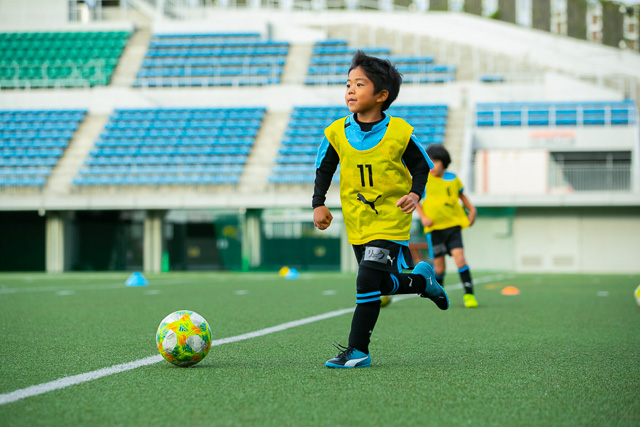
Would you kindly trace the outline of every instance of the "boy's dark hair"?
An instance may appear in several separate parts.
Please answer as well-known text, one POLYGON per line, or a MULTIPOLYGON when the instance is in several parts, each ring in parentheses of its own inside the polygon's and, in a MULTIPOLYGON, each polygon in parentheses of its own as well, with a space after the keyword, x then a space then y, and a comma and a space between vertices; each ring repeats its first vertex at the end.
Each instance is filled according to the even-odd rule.
POLYGON ((394 102, 398 95, 402 81, 402 75, 389 60, 385 60, 367 55, 359 49, 354 56, 350 67, 349 72, 358 67, 362 67, 365 74, 373 83, 374 87, 374 93, 378 93, 383 90, 388 90, 388 97, 381 107, 384 112, 394 102))
POLYGON ((440 160, 443 164, 444 169, 447 169, 451 162, 450 153, 440 144, 433 144, 428 147, 426 151, 428 155, 431 160, 440 160))

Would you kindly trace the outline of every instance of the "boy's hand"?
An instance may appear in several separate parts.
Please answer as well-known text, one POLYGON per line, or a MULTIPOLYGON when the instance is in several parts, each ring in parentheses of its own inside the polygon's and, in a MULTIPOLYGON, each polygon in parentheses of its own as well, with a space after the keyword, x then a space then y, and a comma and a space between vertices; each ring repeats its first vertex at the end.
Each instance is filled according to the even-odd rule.
POLYGON ((404 196, 398 200, 396 206, 401 208, 404 213, 409 214, 415 210, 419 200, 419 196, 413 193, 409 193, 409 194, 404 196))
POLYGON ((424 228, 430 227, 433 225, 433 221, 432 219, 425 216, 421 218, 421 222, 424 228))
POLYGON ((469 211, 468 216, 469 222, 471 227, 474 223, 476 218, 477 212, 477 210, 475 209, 469 211))
POLYGON ((319 206, 314 209, 313 218, 314 224, 319 230, 323 230, 327 229, 330 225, 333 218, 329 210, 326 206, 319 206))

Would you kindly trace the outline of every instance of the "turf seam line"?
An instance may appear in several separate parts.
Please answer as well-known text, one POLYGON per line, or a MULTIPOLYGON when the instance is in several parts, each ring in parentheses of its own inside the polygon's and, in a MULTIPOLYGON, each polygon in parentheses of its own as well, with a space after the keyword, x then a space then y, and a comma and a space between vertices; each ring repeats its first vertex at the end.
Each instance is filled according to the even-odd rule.
MULTIPOLYGON (((32 386, 0 395, 0 406, 20 400, 75 385, 87 382, 118 373, 161 362, 163 359, 161 355, 156 355, 141 359, 100 369, 86 373, 61 378, 53 381, 32 386)), ((217 346, 263 336, 288 329, 323 320, 343 315, 354 311, 356 307, 351 307, 301 319, 259 330, 235 336, 212 341, 212 346, 217 346)), ((484 283, 489 281, 502 280, 511 276, 498 275, 482 277, 474 280, 474 284, 484 283)), ((462 283, 446 286, 446 290, 457 290, 462 289, 462 283)), ((394 296, 395 301, 417 297, 413 295, 404 295, 394 296)))

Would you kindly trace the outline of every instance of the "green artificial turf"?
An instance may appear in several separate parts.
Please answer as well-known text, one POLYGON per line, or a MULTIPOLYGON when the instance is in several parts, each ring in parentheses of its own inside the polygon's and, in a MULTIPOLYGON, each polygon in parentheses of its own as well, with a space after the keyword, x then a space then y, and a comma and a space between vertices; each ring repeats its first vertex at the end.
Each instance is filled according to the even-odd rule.
MULTIPOLYGON (((271 426, 482 425, 594 425, 640 425, 640 310, 632 295, 640 276, 620 275, 514 275, 495 280, 488 274, 477 274, 478 309, 463 309, 461 290, 450 287, 451 309, 443 313, 429 300, 414 298, 394 301, 382 311, 371 342, 372 368, 330 371, 323 363, 336 354, 332 341, 346 344, 351 318, 350 313, 259 337, 214 347, 200 364, 190 368, 177 368, 163 361, 0 406, 0 425, 267 425, 271 426), (503 296, 499 291, 510 284, 522 292, 517 296, 503 296)), ((205 316, 212 328, 214 341, 337 310, 354 306, 354 274, 302 273, 299 280, 286 280, 274 273, 174 273, 148 276, 148 287, 125 288, 126 274, 0 274, 0 394, 158 354, 154 344, 156 327, 169 312, 189 308, 205 316)))

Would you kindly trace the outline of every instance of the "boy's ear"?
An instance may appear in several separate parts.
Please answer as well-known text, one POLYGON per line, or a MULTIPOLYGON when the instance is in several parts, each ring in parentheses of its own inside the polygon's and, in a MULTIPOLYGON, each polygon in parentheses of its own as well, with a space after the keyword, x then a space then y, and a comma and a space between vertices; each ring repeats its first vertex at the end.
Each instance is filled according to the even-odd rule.
POLYGON ((377 97, 376 102, 383 103, 388 99, 389 94, 388 90, 384 89, 377 94, 377 97))

